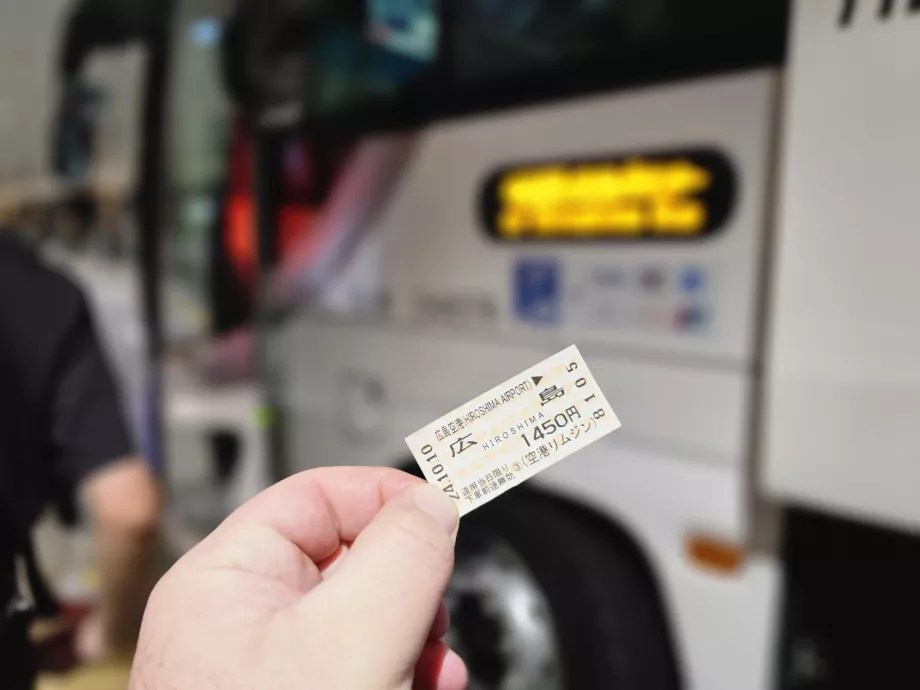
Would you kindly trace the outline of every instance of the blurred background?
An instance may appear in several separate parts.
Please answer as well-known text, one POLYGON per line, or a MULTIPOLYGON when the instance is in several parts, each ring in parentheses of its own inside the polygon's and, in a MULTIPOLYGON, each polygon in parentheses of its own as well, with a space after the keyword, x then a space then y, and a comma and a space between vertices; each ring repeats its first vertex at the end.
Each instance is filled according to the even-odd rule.
MULTIPOLYGON (((904 0, 31 0, 0 4, 0 224, 76 279, 89 295, 139 448, 167 490, 161 541, 165 568, 258 490, 298 470, 337 464, 391 465, 418 473, 403 437, 506 378, 575 342, 623 423, 623 429, 464 518, 450 591, 451 642, 471 668, 471 690, 810 690, 920 687, 919 441, 920 393, 916 197, 920 107, 914 72, 920 35, 920 3, 904 0)), ((99 588, 86 524, 61 525, 49 516, 36 531, 42 572, 66 614, 65 628, 94 608, 99 588)), ((39 688, 125 688, 129 658, 113 657, 85 665, 63 663, 43 674, 39 688)), ((489 478, 463 487, 464 502, 488 499, 489 478)), ((566 433, 553 425, 533 441, 566 433)))

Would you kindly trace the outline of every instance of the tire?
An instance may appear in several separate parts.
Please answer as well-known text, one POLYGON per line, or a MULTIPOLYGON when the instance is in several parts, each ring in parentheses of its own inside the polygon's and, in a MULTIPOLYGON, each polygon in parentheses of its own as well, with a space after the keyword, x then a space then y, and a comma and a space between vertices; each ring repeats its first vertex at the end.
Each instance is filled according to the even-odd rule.
MULTIPOLYGON (((485 614, 470 615, 469 591, 459 594, 454 590, 471 587, 453 582, 447 596, 452 618, 451 642, 466 660, 472 677, 471 688, 498 690, 553 688, 569 690, 678 690, 680 683, 667 627, 655 587, 640 555, 624 536, 575 507, 536 492, 518 488, 463 518, 458 538, 455 582, 488 569, 488 559, 505 561, 506 570, 513 557, 488 555, 508 549, 529 573, 543 598, 554 640, 553 660, 542 672, 531 671, 530 681, 508 679, 508 662, 503 662, 495 649, 508 651, 502 639, 510 623, 489 621, 487 604, 485 614)), ((505 606, 502 602, 515 596, 499 578, 492 594, 491 613, 505 606)), ((538 615, 534 626, 546 625, 538 615)))

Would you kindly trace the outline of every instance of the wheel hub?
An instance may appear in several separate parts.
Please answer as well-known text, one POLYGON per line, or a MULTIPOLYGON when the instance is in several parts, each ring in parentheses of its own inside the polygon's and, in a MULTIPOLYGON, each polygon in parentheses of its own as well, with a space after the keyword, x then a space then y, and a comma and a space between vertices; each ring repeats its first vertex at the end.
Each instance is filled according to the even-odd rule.
POLYGON ((468 555, 460 555, 446 597, 453 624, 446 640, 465 660, 470 672, 470 690, 562 690, 561 661, 549 606, 539 584, 518 555, 508 545, 492 540, 468 555))

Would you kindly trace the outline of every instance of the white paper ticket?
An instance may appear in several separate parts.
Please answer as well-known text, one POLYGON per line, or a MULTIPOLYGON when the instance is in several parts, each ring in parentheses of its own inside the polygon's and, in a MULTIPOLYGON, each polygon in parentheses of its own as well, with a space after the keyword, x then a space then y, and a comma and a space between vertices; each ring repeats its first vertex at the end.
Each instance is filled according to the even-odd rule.
POLYGON ((457 504, 460 514, 464 515, 568 456, 620 427, 620 423, 577 349, 572 345, 443 416, 406 438, 406 442, 428 481, 441 487, 457 504))

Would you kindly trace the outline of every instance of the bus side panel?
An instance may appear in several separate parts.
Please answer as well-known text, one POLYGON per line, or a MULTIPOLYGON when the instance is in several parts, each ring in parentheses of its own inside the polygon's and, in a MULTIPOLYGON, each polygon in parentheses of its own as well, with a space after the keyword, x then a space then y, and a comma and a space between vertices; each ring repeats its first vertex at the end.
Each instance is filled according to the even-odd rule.
MULTIPOLYGON (((578 501, 625 529, 640 544, 657 578, 689 687, 704 690, 767 690, 778 586, 775 562, 762 556, 753 559, 734 577, 715 576, 693 567, 683 551, 688 532, 695 529, 741 541, 746 533, 745 487, 742 478, 743 439, 735 433, 745 415, 749 384, 738 375, 680 370, 657 364, 636 366, 588 350, 584 353, 596 378, 624 423, 623 428, 535 478, 533 483, 554 494, 578 501)), ((289 326, 278 341, 278 355, 289 361, 287 406, 291 472, 329 465, 400 465, 412 461, 403 437, 508 375, 553 353, 553 348, 479 339, 446 331, 426 332, 383 325, 344 323, 307 319, 289 326)))
MULTIPOLYGON (((770 70, 730 75, 437 124, 419 136, 414 160, 381 218, 377 230, 384 238, 380 259, 384 285, 398 319, 479 328, 544 342, 560 335, 580 345, 592 342, 659 356, 705 358, 705 364, 742 369, 752 364, 756 297, 774 121, 776 81, 770 70), (656 154, 677 163, 700 149, 716 152, 727 161, 732 181, 725 220, 713 234, 658 234, 635 240, 624 231, 589 237, 571 231, 555 241, 497 239, 486 230, 501 211, 482 211, 483 198, 494 175, 510 169, 528 173, 590 161, 598 169, 622 170, 631 158, 641 171, 610 190, 582 193, 581 204, 621 208, 630 186, 641 189, 630 197, 650 204, 674 181, 639 182, 656 154), (682 318, 689 309, 697 318, 682 318)), ((533 192, 543 201, 564 201, 576 183, 533 192)), ((703 206, 703 214, 717 214, 716 204, 703 206)))
POLYGON ((286 377, 292 471, 328 464, 400 464, 409 458, 403 437, 499 382, 568 345, 577 344, 624 425, 622 429, 540 476, 536 482, 547 490, 579 501, 629 531, 643 547, 662 590, 689 687, 701 690, 767 689, 777 576, 771 559, 757 557, 730 578, 697 571, 683 553, 687 536, 695 530, 740 543, 750 537, 748 441, 756 359, 754 338, 777 84, 772 72, 757 71, 596 97, 438 124, 418 134, 412 154, 354 263, 329 290, 344 295, 352 278, 357 292, 379 291, 378 312, 359 319, 344 299, 336 316, 302 315, 275 339, 286 377), (681 153, 702 148, 718 152, 730 162, 735 190, 723 225, 716 234, 678 239, 570 238, 566 241, 500 240, 488 234, 481 197, 497 170, 593 159, 602 166, 631 157, 642 162, 663 151, 679 162, 681 153), (684 319, 688 308, 700 318, 684 319))

